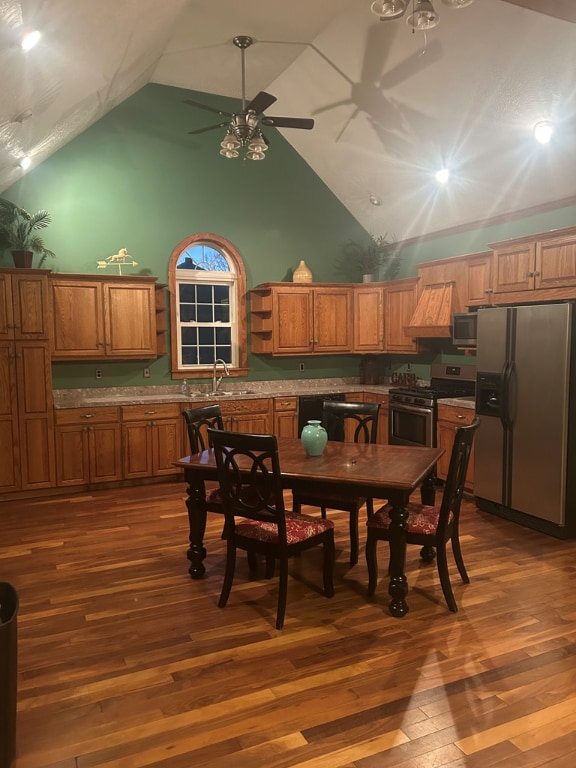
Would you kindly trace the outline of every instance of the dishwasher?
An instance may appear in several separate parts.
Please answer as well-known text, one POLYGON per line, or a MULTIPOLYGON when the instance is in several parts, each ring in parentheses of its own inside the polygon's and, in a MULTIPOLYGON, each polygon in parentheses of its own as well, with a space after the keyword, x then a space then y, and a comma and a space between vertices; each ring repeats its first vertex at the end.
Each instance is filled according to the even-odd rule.
POLYGON ((333 401, 344 402, 346 398, 344 393, 329 393, 327 394, 317 394, 303 395, 299 396, 298 407, 298 435, 300 435, 304 426, 306 426, 308 420, 316 419, 321 421, 323 416, 323 402, 326 400, 333 401))

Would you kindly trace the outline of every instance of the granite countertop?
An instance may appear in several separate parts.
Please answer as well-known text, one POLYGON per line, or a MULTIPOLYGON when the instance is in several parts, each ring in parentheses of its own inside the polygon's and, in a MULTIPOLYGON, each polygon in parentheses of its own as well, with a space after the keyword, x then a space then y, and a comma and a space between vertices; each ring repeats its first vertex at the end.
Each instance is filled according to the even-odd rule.
POLYGON ((198 386, 192 385, 190 395, 186 396, 181 393, 181 385, 134 387, 108 387, 61 390, 53 390, 54 404, 55 409, 155 403, 198 403, 220 401, 237 398, 253 399, 267 397, 297 396, 311 394, 364 391, 387 394, 390 388, 386 385, 372 385, 360 384, 358 379, 333 378, 327 379, 239 382, 222 381, 221 390, 227 394, 216 396, 209 394, 209 383, 198 386))

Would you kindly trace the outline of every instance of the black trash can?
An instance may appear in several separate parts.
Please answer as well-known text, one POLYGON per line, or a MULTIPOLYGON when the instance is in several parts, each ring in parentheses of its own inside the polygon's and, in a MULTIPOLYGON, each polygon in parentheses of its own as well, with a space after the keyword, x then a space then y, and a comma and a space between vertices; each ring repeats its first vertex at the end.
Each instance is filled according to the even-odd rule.
POLYGON ((16 748, 16 716, 17 694, 17 629, 18 595, 13 586, 5 582, 0 582, 0 768, 9 768, 15 756, 16 748))

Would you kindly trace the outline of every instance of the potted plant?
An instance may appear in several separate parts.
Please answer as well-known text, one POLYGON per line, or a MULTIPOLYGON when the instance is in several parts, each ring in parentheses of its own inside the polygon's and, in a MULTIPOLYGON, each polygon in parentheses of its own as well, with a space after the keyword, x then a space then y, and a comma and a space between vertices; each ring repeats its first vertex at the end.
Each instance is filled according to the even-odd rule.
POLYGON ((388 240, 387 235, 372 236, 366 243, 349 242, 345 247, 343 255, 338 265, 340 270, 346 273, 349 279, 356 280, 361 276, 364 282, 370 282, 377 272, 380 279, 393 279, 397 274, 400 266, 399 257, 400 251, 388 240))
POLYGON ((12 253, 15 267, 31 267, 33 255, 40 255, 39 269, 47 258, 55 257, 54 253, 45 247, 43 239, 37 234, 37 230, 46 228, 51 221, 51 216, 47 211, 41 210, 32 214, 7 199, 0 198, 0 249, 4 250, 9 249, 12 253))

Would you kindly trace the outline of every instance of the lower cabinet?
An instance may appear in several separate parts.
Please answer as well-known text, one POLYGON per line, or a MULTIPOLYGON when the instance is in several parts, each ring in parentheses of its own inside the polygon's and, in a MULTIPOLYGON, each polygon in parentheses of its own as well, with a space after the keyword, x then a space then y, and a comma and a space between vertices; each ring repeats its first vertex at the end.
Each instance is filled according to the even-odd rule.
POLYGON ((381 394, 366 392, 364 395, 364 402, 369 403, 377 402, 380 403, 377 437, 377 443, 379 444, 388 445, 388 423, 389 401, 389 396, 386 394, 381 394))
MULTIPOLYGON (((437 466, 437 475, 442 481, 446 479, 449 467, 451 454, 454 442, 456 429, 460 426, 468 425, 474 420, 475 414, 474 409, 439 404, 438 409, 437 436, 437 446, 446 449, 437 466)), ((466 478, 465 488, 472 492, 474 481, 474 458, 473 447, 466 478)))
POLYGON ((274 416, 274 434, 278 437, 286 437, 293 438, 298 437, 298 418, 297 414, 298 398, 293 396, 282 397, 274 398, 273 404, 274 416))
POLYGON ((55 415, 56 425, 56 463, 57 485, 62 487, 114 481, 122 479, 122 455, 120 413, 118 407, 99 407, 97 408, 78 408, 57 410, 55 415))
POLYGON ((181 458, 182 440, 181 409, 178 404, 163 404, 159 405, 135 405, 122 407, 122 430, 124 479, 132 479, 177 474, 172 462, 181 458))
POLYGON ((271 434, 273 426, 273 400, 269 398, 258 398, 256 399, 246 399, 219 401, 223 418, 224 428, 230 431, 267 434, 271 434))

